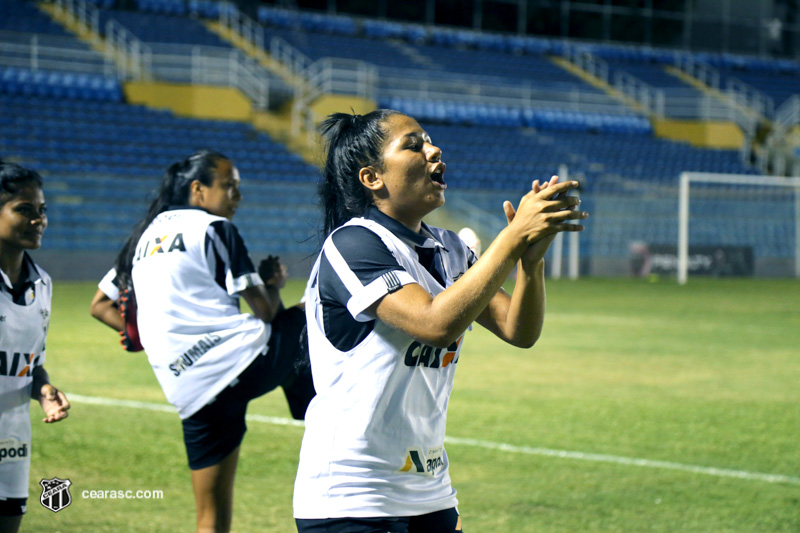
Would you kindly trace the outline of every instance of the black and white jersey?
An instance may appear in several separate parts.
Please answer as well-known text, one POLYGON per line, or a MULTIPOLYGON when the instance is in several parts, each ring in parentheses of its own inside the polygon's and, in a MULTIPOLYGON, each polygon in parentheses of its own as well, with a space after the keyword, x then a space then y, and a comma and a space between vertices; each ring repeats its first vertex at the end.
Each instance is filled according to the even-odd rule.
POLYGON ((14 291, 8 276, 0 269, 0 498, 27 498, 31 447, 30 409, 34 367, 43 365, 45 361, 46 336, 49 327, 52 293, 52 284, 49 275, 38 266, 24 253, 22 276, 27 276, 19 291, 14 291))
POLYGON ((240 312, 239 293, 249 287, 263 283, 255 270, 244 243, 235 226, 225 218, 212 215, 199 208, 180 207, 166 211, 157 216, 143 234, 137 246, 133 262, 132 278, 138 306, 137 322, 141 341, 160 384, 167 398, 177 409, 181 418, 189 417, 213 399, 241 373, 259 354, 264 353, 272 327, 251 314, 240 312))
POLYGON ((365 517, 418 515, 453 507, 458 503, 450 481, 444 442, 447 407, 464 335, 446 349, 427 346, 371 316, 368 308, 383 297, 409 283, 417 283, 434 296, 456 281, 474 262, 474 255, 453 232, 423 225, 421 233, 414 232, 372 207, 364 217, 353 219, 327 237, 307 285, 305 297, 312 371, 317 394, 308 408, 294 495, 295 518, 365 517))

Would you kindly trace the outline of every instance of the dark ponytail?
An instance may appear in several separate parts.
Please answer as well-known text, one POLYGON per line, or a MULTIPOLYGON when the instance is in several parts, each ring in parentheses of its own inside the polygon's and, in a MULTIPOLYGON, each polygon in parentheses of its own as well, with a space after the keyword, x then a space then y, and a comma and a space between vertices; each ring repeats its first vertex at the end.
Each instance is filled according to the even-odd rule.
POLYGON ((162 179, 161 185, 144 218, 135 226, 134 230, 117 256, 114 266, 117 274, 116 283, 121 288, 125 288, 131 285, 131 276, 132 263, 136 247, 143 233, 154 219, 171 206, 188 206, 191 183, 196 180, 208 186, 212 186, 214 179, 214 171, 219 160, 229 160, 226 156, 218 152, 203 150, 169 166, 162 179))
POLYGON ((359 181, 358 174, 361 169, 368 166, 382 168, 382 151, 385 138, 383 123, 389 116, 400 113, 394 110, 380 109, 364 115, 337 113, 330 115, 320 124, 319 129, 325 141, 326 157, 322 181, 319 187, 319 193, 323 210, 323 239, 351 218, 361 216, 372 202, 372 197, 359 181))
POLYGON ((22 190, 32 185, 40 189, 44 186, 41 176, 36 172, 14 163, 6 163, 0 160, 0 208, 22 190))

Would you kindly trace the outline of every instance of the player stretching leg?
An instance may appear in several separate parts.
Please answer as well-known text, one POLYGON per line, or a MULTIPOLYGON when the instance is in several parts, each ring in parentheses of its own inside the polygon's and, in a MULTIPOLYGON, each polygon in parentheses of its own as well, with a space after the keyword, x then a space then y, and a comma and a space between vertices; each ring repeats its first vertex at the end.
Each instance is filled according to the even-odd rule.
POLYGON ((158 195, 118 256, 113 274, 101 285, 105 295, 94 297, 92 315, 129 336, 129 331, 138 329, 139 338, 168 401, 177 408, 182 424, 197 509, 197 531, 222 532, 231 529, 233 488, 241 440, 246 432, 245 415, 248 402, 282 385, 293 416, 301 420, 314 393, 307 364, 303 367, 299 339, 305 321, 301 308, 283 309, 279 293, 286 280, 286 268, 273 261, 271 274, 263 281, 253 266, 242 238, 231 221, 241 199, 238 172, 229 159, 221 154, 204 150, 168 167, 158 195), (113 289, 132 288, 138 305, 136 328, 126 325, 111 304, 118 296, 113 289), (254 314, 239 312, 240 296, 248 303, 254 314))

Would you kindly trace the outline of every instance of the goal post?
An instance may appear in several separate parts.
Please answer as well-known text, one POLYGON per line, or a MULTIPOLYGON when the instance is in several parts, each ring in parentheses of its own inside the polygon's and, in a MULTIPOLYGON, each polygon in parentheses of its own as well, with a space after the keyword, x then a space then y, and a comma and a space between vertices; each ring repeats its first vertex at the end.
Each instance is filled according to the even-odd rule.
MULTIPOLYGON (((716 223, 724 225, 725 220, 735 219, 745 226, 749 221, 755 227, 749 241, 743 241, 750 245, 760 245, 759 237, 773 236, 773 230, 779 234, 774 238, 781 242, 786 241, 781 253, 793 255, 794 276, 800 278, 800 177, 792 178, 769 176, 683 172, 680 176, 679 188, 678 231, 678 265, 677 278, 680 285, 688 281, 690 258, 690 237, 690 224, 702 215, 689 213, 693 194, 696 199, 702 199, 707 209, 715 213, 703 213, 707 216, 714 216, 718 211, 733 210, 734 212, 717 216, 716 223), (704 189, 693 192, 692 185, 705 185, 704 189), (758 198, 759 191, 766 197, 758 198), (721 189, 727 185, 727 191, 721 189)), ((722 233, 736 237, 737 228, 716 228, 722 233)), ((713 222, 708 226, 713 228, 713 222)))
MULTIPOLYGON (((579 278, 580 263, 579 232, 568 232, 568 273, 569 279, 574 280, 579 278)), ((564 232, 558 232, 551 247, 551 277, 554 279, 560 279, 562 275, 562 264, 563 250, 564 232)), ((559 166, 558 174, 559 178, 562 183, 569 180, 569 170, 567 166, 563 164, 559 166)), ((576 192, 574 194, 579 197, 580 193, 576 192)))

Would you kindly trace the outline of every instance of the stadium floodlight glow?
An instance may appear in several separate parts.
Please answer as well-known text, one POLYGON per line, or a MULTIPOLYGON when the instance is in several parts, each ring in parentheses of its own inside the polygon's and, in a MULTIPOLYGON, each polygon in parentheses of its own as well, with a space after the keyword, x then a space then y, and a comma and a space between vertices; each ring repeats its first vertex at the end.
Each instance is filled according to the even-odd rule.
POLYGON ((800 278, 800 177, 792 178, 758 175, 725 174, 694 172, 682 172, 680 176, 679 192, 678 263, 677 279, 679 284, 683 285, 687 282, 689 265, 689 229, 690 215, 689 208, 691 183, 698 183, 740 186, 776 188, 788 188, 794 190, 793 208, 794 228, 794 276, 800 278))

